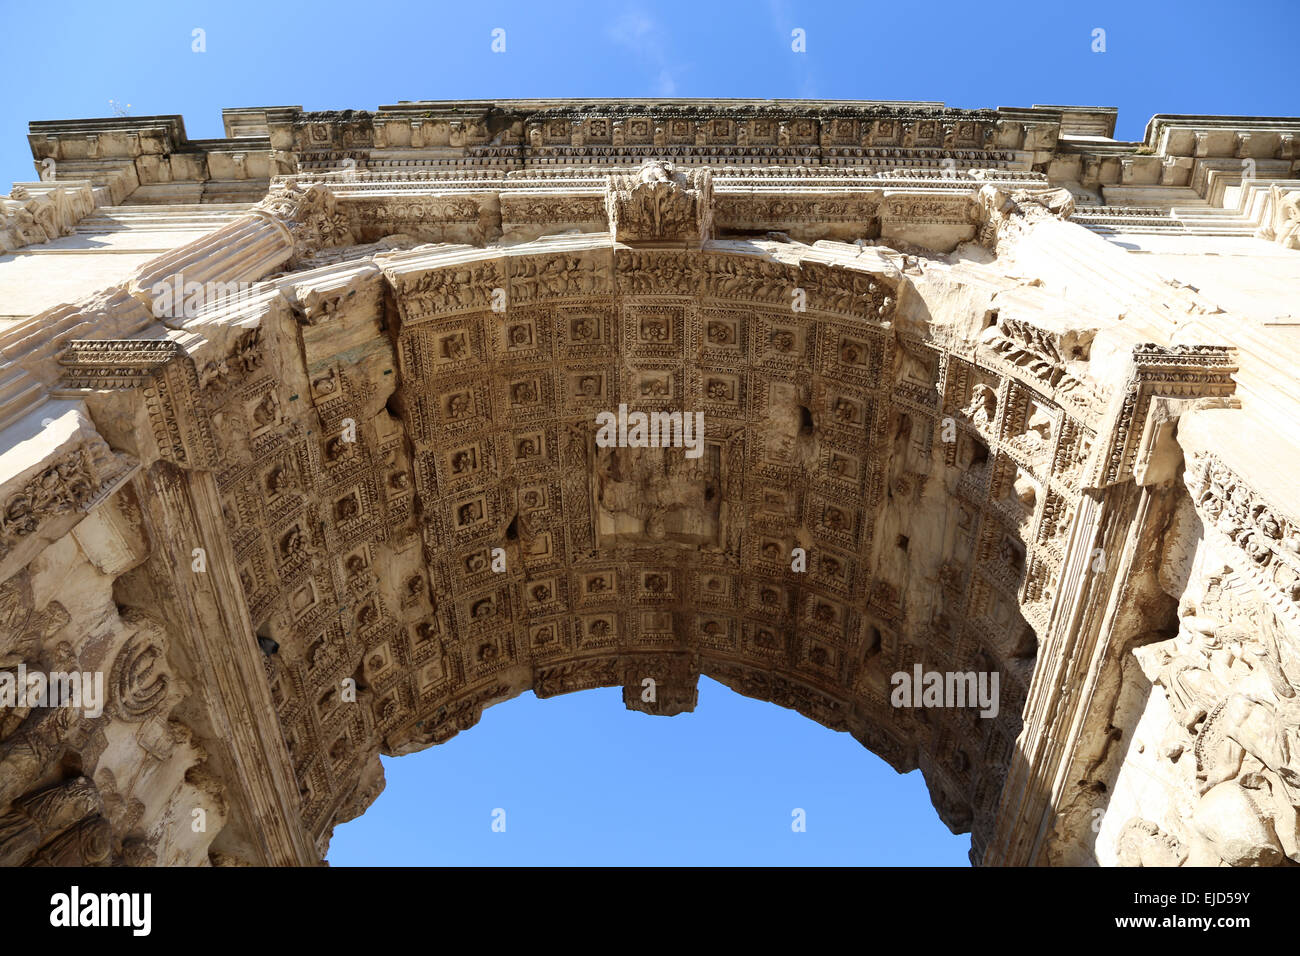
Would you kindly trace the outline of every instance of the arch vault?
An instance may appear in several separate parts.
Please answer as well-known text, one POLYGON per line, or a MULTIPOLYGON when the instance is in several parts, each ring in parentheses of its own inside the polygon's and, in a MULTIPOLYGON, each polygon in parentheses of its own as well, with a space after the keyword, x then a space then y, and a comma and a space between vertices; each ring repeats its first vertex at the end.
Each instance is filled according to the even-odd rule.
MULTIPOLYGON (((668 716, 693 709, 700 674, 849 734, 901 772, 921 768, 940 816, 954 832, 971 831, 976 862, 1023 863, 1163 852, 1173 824, 1114 820, 1104 852, 1081 821, 1107 806, 1134 721, 1134 648, 1158 643, 1226 588, 1267 619, 1276 661, 1286 661, 1296 616, 1284 578, 1265 574, 1245 532, 1204 556, 1225 465, 1178 423, 1240 413, 1233 344, 1186 326, 1220 311, 1193 291, 1159 282, 1076 218, 1078 196, 1028 161, 1042 132, 1023 116, 1012 147, 1007 117, 942 109, 928 120, 877 106, 872 123, 910 123, 904 145, 786 168, 800 147, 774 139, 766 165, 745 164, 747 141, 716 148, 648 142, 640 152, 544 164, 551 126, 521 117, 517 134, 540 164, 497 175, 494 160, 359 170, 338 156, 286 170, 215 229, 147 261, 118 284, 5 329, 7 426, 23 459, 6 481, 0 570, 8 659, 108 671, 109 703, 102 719, 60 710, 9 711, 0 739, 0 803, 22 813, 28 842, 0 844, 16 863, 48 849, 57 818, 78 816, 67 858, 312 864, 323 857, 333 826, 362 812, 383 786, 378 754, 410 754, 472 727, 486 707, 530 690, 539 697, 621 685, 627 707, 668 716), (598 437, 603 414, 701 414, 696 447, 610 447, 598 437), (991 682, 995 699, 917 707, 895 693, 899 678, 930 674, 991 682), (198 805, 215 820, 206 835, 178 825, 198 805), (914 124, 938 123, 927 146, 914 124)), ((833 141, 849 118, 816 114, 833 141)), ((1284 508, 1243 506, 1253 522, 1284 508)), ((348 119, 321 127, 346 139, 348 119)), ((1294 564, 1278 543, 1268 562, 1294 564)))

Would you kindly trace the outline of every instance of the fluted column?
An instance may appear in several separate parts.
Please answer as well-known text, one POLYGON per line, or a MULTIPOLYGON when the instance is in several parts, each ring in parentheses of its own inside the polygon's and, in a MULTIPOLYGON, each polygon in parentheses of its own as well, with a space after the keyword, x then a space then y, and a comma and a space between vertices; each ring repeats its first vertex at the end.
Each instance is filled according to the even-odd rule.
POLYGON ((322 248, 353 242, 345 215, 338 212, 333 194, 324 186, 301 187, 291 184, 277 188, 245 216, 145 263, 122 282, 76 304, 60 305, 0 332, 0 431, 41 407, 60 378, 57 358, 69 341, 80 338, 119 339, 138 337, 156 323, 175 330, 179 324, 155 313, 155 290, 164 287, 183 290, 192 283, 251 283, 322 248))

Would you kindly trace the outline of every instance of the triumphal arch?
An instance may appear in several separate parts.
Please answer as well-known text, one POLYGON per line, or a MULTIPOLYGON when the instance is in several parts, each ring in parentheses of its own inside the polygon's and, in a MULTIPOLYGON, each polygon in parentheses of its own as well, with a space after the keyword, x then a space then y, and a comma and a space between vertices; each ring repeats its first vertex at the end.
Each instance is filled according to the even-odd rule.
POLYGON ((405 101, 373 111, 226 110, 224 139, 190 140, 178 115, 31 123, 35 177, 0 199, 0 834, 0 863, 313 865, 322 861, 333 827, 362 813, 384 785, 379 756, 413 753, 473 727, 486 707, 529 691, 540 697, 621 686, 627 707, 667 717, 694 708, 700 674, 849 734, 901 772, 921 769, 939 815, 983 864, 1207 865, 1300 862, 1300 501, 1296 423, 1300 410, 1300 119, 1157 114, 1138 143, 1115 140, 1113 108, 1055 106, 962 110, 922 101, 405 101), (596 441, 599 416, 661 413, 701 422, 691 450, 596 441), (994 706, 894 694, 898 675, 994 675, 994 706))

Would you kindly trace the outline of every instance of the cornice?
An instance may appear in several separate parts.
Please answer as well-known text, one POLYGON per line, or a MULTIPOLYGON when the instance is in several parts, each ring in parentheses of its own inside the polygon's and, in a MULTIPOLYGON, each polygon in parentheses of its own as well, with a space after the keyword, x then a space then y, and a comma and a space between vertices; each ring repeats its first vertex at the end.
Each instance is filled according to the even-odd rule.
POLYGON ((1196 185, 1204 180, 1202 165, 1245 157, 1268 166, 1257 174, 1288 179, 1300 163, 1300 118, 1157 114, 1140 144, 1114 141, 1115 108, 1065 105, 963 109, 925 101, 698 99, 592 99, 402 101, 372 110, 305 111, 299 106, 248 107, 223 111, 226 138, 189 140, 180 115, 34 121, 28 135, 35 161, 55 160, 54 178, 91 179, 97 186, 121 179, 113 197, 135 190, 141 203, 167 203, 201 185, 203 202, 255 201, 277 177, 335 172, 417 175, 427 171, 489 179, 503 175, 610 173, 652 158, 683 166, 761 168, 872 175, 901 170, 947 174, 993 169, 1008 177, 1047 174, 1054 186, 1071 182, 1088 191, 1111 185, 1196 185))

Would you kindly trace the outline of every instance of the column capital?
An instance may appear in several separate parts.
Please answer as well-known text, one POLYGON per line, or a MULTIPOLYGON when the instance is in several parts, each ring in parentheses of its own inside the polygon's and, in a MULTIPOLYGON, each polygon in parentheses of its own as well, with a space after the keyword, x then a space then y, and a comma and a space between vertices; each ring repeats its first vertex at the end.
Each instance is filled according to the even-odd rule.
POLYGON ((348 217, 338 207, 337 199, 327 186, 320 184, 303 185, 292 181, 278 183, 250 212, 280 227, 293 245, 293 257, 291 262, 296 262, 322 249, 350 245, 355 242, 348 217))

